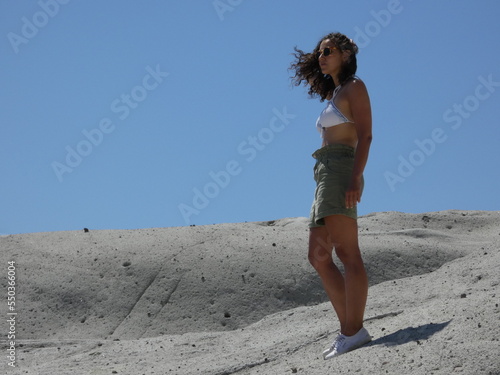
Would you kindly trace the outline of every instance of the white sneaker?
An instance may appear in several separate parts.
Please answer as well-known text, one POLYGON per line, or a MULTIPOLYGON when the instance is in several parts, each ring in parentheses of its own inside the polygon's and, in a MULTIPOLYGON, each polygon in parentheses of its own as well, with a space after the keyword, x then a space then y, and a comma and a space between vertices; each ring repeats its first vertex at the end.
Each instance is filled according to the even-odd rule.
POLYGON ((353 336, 347 336, 340 334, 335 340, 329 353, 324 354, 324 359, 327 360, 339 355, 343 354, 358 348, 367 343, 372 339, 367 330, 364 327, 353 336))
POLYGON ((333 351, 336 345, 337 340, 342 336, 345 336, 339 333, 333 341, 329 348, 323 351, 323 358, 326 359, 326 357, 329 353, 333 351))

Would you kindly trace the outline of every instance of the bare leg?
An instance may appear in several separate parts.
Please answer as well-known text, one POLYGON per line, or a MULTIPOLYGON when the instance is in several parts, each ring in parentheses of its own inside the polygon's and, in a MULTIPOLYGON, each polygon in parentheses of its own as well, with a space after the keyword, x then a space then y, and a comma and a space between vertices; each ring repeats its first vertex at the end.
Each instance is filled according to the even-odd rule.
POLYGON ((344 328, 346 320, 345 289, 344 277, 338 268, 334 263, 332 257, 333 244, 330 240, 326 227, 320 227, 316 228, 311 228, 309 242, 309 261, 319 274, 321 280, 326 293, 329 298, 338 317, 342 331, 344 328))
POLYGON ((344 274, 345 290, 346 318, 342 333, 348 336, 354 335, 363 327, 364 313, 367 299, 368 289, 368 279, 361 255, 358 242, 358 229, 356 220, 342 215, 333 215, 325 218, 325 223, 329 234, 334 240, 336 254, 344 265, 345 275, 344 274))
POLYGON ((363 326, 364 314, 368 291, 368 281, 358 243, 358 230, 356 220, 342 215, 333 215, 325 218, 326 228, 311 228, 309 246, 309 260, 318 273, 328 296, 340 321, 341 333, 347 336, 351 336, 357 333, 363 326), (344 277, 333 262, 331 250, 334 246, 336 253, 344 266, 345 274, 344 277))

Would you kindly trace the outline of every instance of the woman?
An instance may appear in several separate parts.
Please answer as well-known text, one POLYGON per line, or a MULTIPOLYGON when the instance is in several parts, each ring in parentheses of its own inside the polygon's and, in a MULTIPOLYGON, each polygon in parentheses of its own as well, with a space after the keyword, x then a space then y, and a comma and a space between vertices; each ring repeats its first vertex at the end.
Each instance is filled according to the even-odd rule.
POLYGON ((322 101, 327 100, 327 106, 319 116, 316 125, 322 136, 322 147, 312 155, 315 159, 314 176, 317 185, 310 215, 309 260, 320 276, 323 286, 332 304, 340 323, 340 332, 328 349, 323 352, 324 359, 329 359, 357 348, 371 341, 371 337, 363 326, 364 314, 368 291, 368 280, 358 244, 357 209, 356 204, 360 202, 364 184, 363 173, 368 157, 372 136, 372 125, 370 101, 365 84, 355 76, 357 65, 356 55, 358 49, 355 43, 344 35, 339 33, 332 33, 321 39, 312 53, 306 53, 295 48, 297 61, 291 65, 295 72, 294 81, 297 86, 304 82, 309 88, 309 96, 319 96, 322 101), (335 264, 332 258, 333 247, 344 268, 344 275, 335 264))

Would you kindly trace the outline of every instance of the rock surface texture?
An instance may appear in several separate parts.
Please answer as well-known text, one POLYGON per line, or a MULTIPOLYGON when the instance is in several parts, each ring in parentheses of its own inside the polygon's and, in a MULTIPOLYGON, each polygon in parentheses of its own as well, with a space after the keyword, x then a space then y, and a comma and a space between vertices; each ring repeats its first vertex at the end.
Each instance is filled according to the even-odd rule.
MULTIPOLYGON (((77 231, 0 236, 1 258, 5 276, 0 279, 1 290, 7 291, 7 266, 9 261, 16 261, 16 367, 8 366, 7 354, 10 343, 6 334, 1 335, 2 373, 43 375, 84 374, 214 374, 307 374, 500 374, 500 211, 450 211, 421 214, 390 212, 370 214, 359 219, 360 242, 370 281, 365 325, 374 340, 364 347, 326 362, 321 354, 334 337, 339 327, 316 274, 307 260, 308 229, 306 218, 290 218, 266 222, 133 230, 77 231)), ((7 301, 4 297, 0 310, 6 333, 7 301)))

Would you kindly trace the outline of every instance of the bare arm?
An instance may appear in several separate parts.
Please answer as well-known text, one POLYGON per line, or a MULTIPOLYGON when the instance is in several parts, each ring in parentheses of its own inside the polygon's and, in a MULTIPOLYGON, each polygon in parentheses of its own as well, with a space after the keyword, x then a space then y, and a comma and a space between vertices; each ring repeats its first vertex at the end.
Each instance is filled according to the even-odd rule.
POLYGON ((348 97, 351 112, 356 129, 358 140, 354 162, 354 166, 351 179, 350 186, 346 193, 346 208, 354 207, 361 199, 361 186, 362 176, 368 159, 369 151, 372 139, 372 121, 370 99, 365 85, 361 80, 357 79, 349 86, 348 97))

